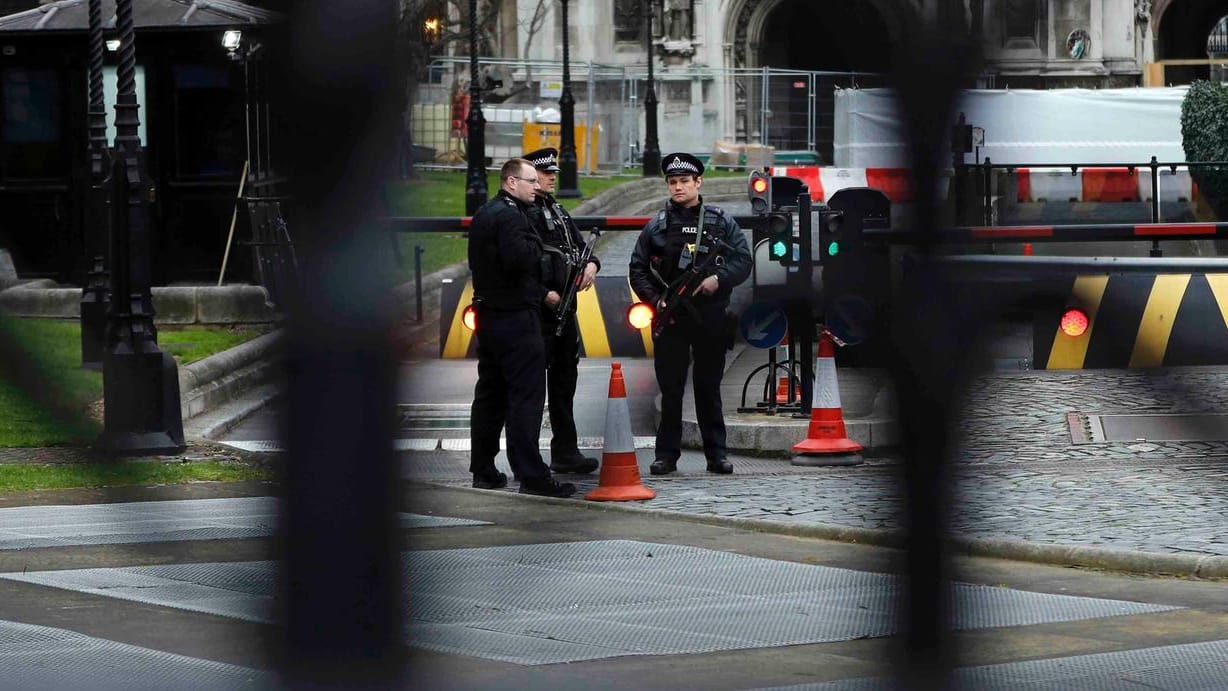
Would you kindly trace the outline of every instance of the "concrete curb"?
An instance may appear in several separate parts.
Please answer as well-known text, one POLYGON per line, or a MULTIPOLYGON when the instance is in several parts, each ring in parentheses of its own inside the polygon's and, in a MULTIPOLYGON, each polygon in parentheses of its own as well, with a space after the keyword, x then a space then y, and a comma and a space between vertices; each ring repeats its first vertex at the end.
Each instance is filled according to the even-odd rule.
POLYGON ((277 330, 180 368, 179 379, 182 419, 190 419, 238 398, 246 391, 275 379, 280 372, 277 363, 284 336, 281 331, 277 330))
MULTIPOLYGON (((263 286, 243 285, 220 286, 179 286, 153 287, 151 291, 156 323, 166 325, 277 323, 281 317, 270 302, 267 291, 263 286)), ((44 279, 21 283, 0 292, 0 310, 18 317, 33 317, 75 319, 80 317, 81 288, 63 288, 53 281, 44 279)))
MULTIPOLYGON (((954 538, 947 543, 952 551, 963 556, 1034 562, 1053 566, 1086 568, 1142 575, 1159 575, 1213 579, 1228 578, 1228 557, 1136 552, 1086 546, 1053 545, 1000 539, 954 538)), ((656 509, 640 504, 602 502, 523 495, 515 492, 499 492, 498 496, 565 506, 581 506, 593 510, 653 514, 688 522, 779 535, 808 538, 897 549, 903 549, 907 535, 902 531, 861 528, 820 523, 796 524, 759 519, 692 514, 664 509, 656 509)), ((411 481, 419 485, 490 495, 492 491, 423 481, 411 481)))
POLYGON ((215 408, 206 411, 184 422, 184 433, 187 438, 199 441, 214 441, 277 399, 285 392, 279 381, 243 390, 241 397, 221 404, 215 408))

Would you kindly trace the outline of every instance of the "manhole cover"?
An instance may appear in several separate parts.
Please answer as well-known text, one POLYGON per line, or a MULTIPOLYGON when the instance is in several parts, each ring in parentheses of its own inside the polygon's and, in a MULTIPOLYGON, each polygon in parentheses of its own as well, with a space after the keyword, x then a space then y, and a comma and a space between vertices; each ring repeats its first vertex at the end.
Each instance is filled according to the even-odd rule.
POLYGON ((1067 414, 1072 442, 1076 444, 1127 441, 1228 441, 1228 415, 1203 413, 1191 414, 1174 414, 1106 415, 1077 413, 1067 414))

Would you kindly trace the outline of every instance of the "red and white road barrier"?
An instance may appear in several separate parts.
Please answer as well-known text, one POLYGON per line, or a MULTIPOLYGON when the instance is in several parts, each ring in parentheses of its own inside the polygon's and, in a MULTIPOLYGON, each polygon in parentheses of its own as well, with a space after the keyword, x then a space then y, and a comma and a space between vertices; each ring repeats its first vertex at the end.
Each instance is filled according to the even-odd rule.
MULTIPOLYGON (((1094 168, 1078 169, 1074 175, 1067 169, 1041 168, 1017 168, 1015 172, 1017 183, 1016 200, 1021 203, 1046 201, 1053 202, 1127 202, 1152 201, 1151 170, 1146 168, 1094 168)), ((1172 171, 1162 168, 1157 176, 1159 199, 1166 202, 1187 202, 1197 199, 1197 188, 1187 170, 1172 171)))
MULTIPOLYGON (((1149 202, 1152 198, 1151 170, 1140 167, 1132 171, 1126 168, 1080 168, 1072 175, 1068 168, 1015 168, 1013 174, 1017 187, 1015 198, 1018 203, 1042 202, 1149 202)), ((774 167, 772 174, 798 178, 808 186, 813 201, 824 202, 841 189, 852 187, 869 187, 883 191, 892 203, 905 203, 913 201, 910 170, 906 168, 844 168, 808 166, 774 167)), ((1188 202, 1198 199, 1198 191, 1187 170, 1172 171, 1164 167, 1158 174, 1159 200, 1167 202, 1188 202)), ((939 196, 945 199, 949 186, 949 177, 941 177, 939 184, 939 196)), ((999 188, 1012 174, 1003 169, 995 169, 999 188)))
POLYGON ((841 189, 853 187, 869 187, 882 190, 893 203, 905 203, 913 200, 909 168, 845 168, 806 166, 795 167, 774 167, 773 175, 793 177, 800 179, 808 186, 813 201, 824 202, 841 189))

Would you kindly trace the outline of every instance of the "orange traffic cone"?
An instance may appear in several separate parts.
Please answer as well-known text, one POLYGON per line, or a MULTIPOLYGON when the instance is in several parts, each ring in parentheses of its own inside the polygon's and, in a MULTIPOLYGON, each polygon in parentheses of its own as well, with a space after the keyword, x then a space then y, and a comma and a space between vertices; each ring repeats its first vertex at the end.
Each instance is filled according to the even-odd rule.
POLYGON ((585 496, 586 500, 601 501, 623 501, 652 499, 656 496, 656 492, 642 485, 631 431, 629 410, 626 398, 625 386, 620 363, 613 362, 609 388, 603 452, 601 463, 599 486, 585 496))
POLYGON ((794 458, 793 465, 857 464, 863 460, 857 453, 864 449, 861 445, 847 437, 841 406, 834 355, 834 344, 829 333, 825 330, 820 334, 815 367, 811 419, 807 438, 793 447, 794 452, 803 456, 794 458), (815 455, 821 458, 809 458, 804 455, 815 455))
POLYGON ((779 404, 796 402, 800 396, 800 392, 795 390, 793 401, 791 401, 788 393, 789 385, 789 377, 780 377, 776 394, 776 402, 779 404))
POLYGON ((1024 256, 1033 256, 1033 248, 1031 243, 1023 243, 1022 254, 1024 256))

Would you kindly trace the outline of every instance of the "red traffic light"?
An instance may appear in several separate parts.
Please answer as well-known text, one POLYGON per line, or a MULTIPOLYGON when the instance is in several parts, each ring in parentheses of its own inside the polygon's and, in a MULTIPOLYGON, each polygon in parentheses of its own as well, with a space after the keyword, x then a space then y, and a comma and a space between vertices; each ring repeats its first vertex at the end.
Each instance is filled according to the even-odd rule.
POLYGON ((755 170, 750 173, 748 194, 752 212, 756 214, 763 214, 768 212, 772 206, 771 198, 772 194, 771 179, 766 172, 755 170))
POLYGON ((650 305, 642 302, 638 302, 631 305, 627 312, 627 321, 630 326, 637 330, 642 330, 651 326, 655 311, 650 305))
POLYGON ((1060 320, 1059 325, 1060 330, 1069 337, 1078 337, 1083 335, 1089 327, 1090 321, 1087 315, 1083 310, 1076 308, 1069 308, 1063 314, 1060 320))
POLYGON ((476 310, 473 305, 469 305, 464 310, 462 314, 462 323, 464 327, 471 331, 475 331, 477 320, 476 310))

